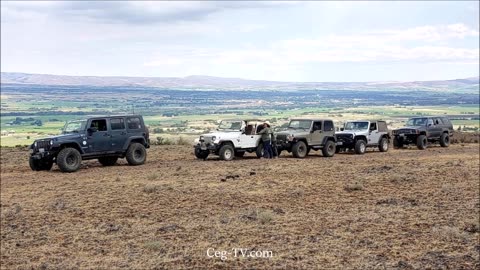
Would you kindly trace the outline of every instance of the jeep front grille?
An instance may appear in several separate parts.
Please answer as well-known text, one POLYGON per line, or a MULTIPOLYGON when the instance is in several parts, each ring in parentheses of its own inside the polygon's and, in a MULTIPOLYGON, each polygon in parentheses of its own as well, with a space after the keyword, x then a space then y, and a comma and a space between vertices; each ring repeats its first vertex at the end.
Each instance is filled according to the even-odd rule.
POLYGON ((283 134, 280 134, 276 136, 277 141, 281 141, 283 142, 287 141, 287 135, 283 134))
POLYGON ((401 129, 397 130, 396 134, 416 134, 416 131, 413 129, 401 129))
POLYGON ((50 148, 50 141, 44 140, 39 140, 41 141, 37 141, 37 144, 36 149, 44 148, 42 149, 46 150, 49 150, 50 148))
POLYGON ((350 134, 337 134, 336 136, 338 140, 342 141, 351 140, 353 136, 350 134))
POLYGON ((208 144, 213 143, 212 138, 213 137, 204 137, 203 140, 204 143, 208 144))

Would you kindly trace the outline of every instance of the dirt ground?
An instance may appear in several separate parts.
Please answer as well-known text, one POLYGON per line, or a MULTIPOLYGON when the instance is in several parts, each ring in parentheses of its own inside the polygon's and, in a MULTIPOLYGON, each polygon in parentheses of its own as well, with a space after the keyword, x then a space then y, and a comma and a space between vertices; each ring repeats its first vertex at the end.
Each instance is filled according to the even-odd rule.
POLYGON ((1 150, 1 269, 157 269, 256 268, 279 269, 480 269, 479 216, 479 144, 455 144, 448 148, 433 146, 424 151, 414 148, 398 150, 390 149, 387 153, 369 152, 362 156, 345 153, 327 159, 315 152, 305 159, 295 159, 284 154, 277 160, 258 160, 251 154, 242 159, 226 162, 212 158, 205 161, 195 159, 190 146, 154 146, 148 152, 148 161, 144 166, 130 167, 123 159, 114 167, 102 167, 97 161, 86 161, 79 172, 69 174, 61 173, 55 165, 51 172, 32 172, 28 166, 28 151, 20 149, 1 150), (256 251, 271 251, 272 257, 245 257, 229 254, 227 258, 209 257, 213 250, 231 252, 235 247, 256 251))

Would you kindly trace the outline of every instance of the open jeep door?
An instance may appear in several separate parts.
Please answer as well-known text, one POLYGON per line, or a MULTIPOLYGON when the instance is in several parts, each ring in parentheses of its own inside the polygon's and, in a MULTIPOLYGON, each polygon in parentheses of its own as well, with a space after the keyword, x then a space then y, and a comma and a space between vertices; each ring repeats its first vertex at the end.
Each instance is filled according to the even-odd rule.
POLYGON ((263 122, 255 121, 248 121, 247 119, 246 124, 244 130, 240 136, 240 140, 239 145, 240 143, 241 148, 253 148, 257 147, 259 141, 262 136, 257 134, 257 131, 262 123, 263 122))

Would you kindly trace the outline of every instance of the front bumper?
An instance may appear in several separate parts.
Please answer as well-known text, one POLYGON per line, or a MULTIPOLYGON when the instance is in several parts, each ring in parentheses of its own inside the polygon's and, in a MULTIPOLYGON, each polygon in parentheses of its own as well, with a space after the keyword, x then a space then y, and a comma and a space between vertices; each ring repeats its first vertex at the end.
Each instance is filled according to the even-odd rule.
POLYGON ((199 149, 201 151, 217 152, 219 150, 220 146, 220 145, 212 143, 199 142, 198 144, 194 146, 195 149, 199 149))
POLYGON ((55 157, 55 153, 51 151, 38 151, 40 150, 35 151, 32 149, 30 149, 30 155, 33 159, 38 160, 44 160, 46 159, 51 160, 55 157))
POLYGON ((395 137, 400 143, 405 144, 416 144, 416 142, 418 135, 416 134, 407 134, 399 133, 401 134, 396 134, 395 137))
POLYGON ((288 150, 286 151, 291 152, 292 147, 293 143, 292 142, 286 141, 277 140, 276 143, 276 144, 278 151, 288 150))
POLYGON ((339 138, 337 136, 337 140, 336 145, 339 147, 348 148, 352 148, 354 145, 354 140, 353 138, 349 138, 345 137, 339 138))

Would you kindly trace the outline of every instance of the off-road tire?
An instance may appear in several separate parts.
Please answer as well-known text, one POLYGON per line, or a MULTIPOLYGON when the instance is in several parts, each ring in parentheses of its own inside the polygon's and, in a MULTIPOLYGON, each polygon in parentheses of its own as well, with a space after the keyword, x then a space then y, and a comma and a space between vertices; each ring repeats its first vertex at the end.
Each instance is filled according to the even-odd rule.
POLYGON ((263 147, 263 143, 261 143, 257 146, 256 151, 256 156, 259 158, 263 157, 264 151, 263 147))
POLYGON ((358 154, 364 154, 366 151, 366 142, 364 140, 360 139, 356 141, 355 146, 355 153, 358 154))
POLYGON ((98 159, 99 163, 100 163, 104 166, 111 166, 115 165, 118 159, 118 157, 101 157, 99 158, 98 159))
POLYGON ((417 143, 416 141, 417 148, 421 150, 425 150, 427 147, 427 137, 424 135, 419 135, 417 138, 417 143))
POLYGON ((235 157, 239 157, 240 158, 244 156, 245 155, 245 151, 235 151, 235 157))
POLYGON ((328 140, 325 144, 322 150, 322 153, 324 157, 333 157, 336 152, 336 146, 334 141, 328 140))
POLYGON ((398 137, 394 137, 393 142, 393 144, 394 148, 399 149, 397 148, 402 148, 403 146, 403 142, 400 141, 398 137))
POLYGON ((222 146, 219 151, 219 156, 221 160, 229 161, 233 159, 235 156, 234 148, 229 144, 226 144, 222 146))
POLYGON ((302 141, 299 141, 295 143, 292 148, 292 153, 295 158, 304 158, 306 157, 308 153, 308 149, 306 144, 302 141))
POLYGON ((388 139, 384 137, 384 138, 381 139, 378 148, 379 146, 379 151, 382 152, 387 152, 389 147, 389 143, 388 139))
POLYGON ((34 171, 40 171, 44 170, 48 171, 52 168, 53 164, 53 161, 43 162, 40 160, 35 159, 32 157, 29 158, 29 162, 30 168, 34 171))
POLYGON ((63 148, 58 154, 56 158, 56 161, 59 168, 62 172, 74 172, 78 170, 80 168, 82 159, 80 152, 76 149, 75 148, 67 147, 68 148, 63 148))
POLYGON ((136 142, 132 143, 131 143, 127 150, 126 157, 126 159, 129 165, 135 166, 144 164, 146 160, 146 150, 144 146, 140 143, 134 143, 136 142))
POLYGON ((209 155, 209 151, 203 150, 202 150, 199 148, 195 148, 194 153, 196 157, 196 158, 205 160, 208 156, 209 155))
POLYGON ((448 147, 450 142, 450 139, 448 133, 443 133, 440 138, 440 145, 443 147, 448 147))

